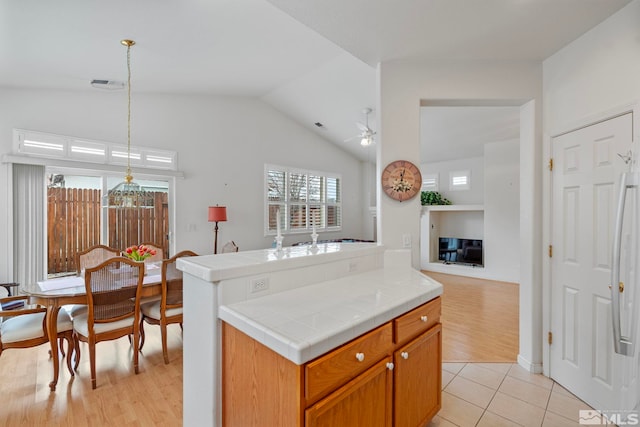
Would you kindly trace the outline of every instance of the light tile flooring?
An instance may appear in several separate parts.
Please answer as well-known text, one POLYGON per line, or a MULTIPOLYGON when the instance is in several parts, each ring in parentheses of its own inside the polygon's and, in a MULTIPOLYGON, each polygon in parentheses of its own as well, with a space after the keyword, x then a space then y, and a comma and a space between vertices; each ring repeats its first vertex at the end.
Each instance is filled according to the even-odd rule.
POLYGON ((442 374, 442 408, 427 427, 474 426, 485 427, 520 426, 555 427, 578 426, 578 410, 591 408, 558 384, 546 377, 530 373, 516 364, 506 363, 444 363, 442 374))

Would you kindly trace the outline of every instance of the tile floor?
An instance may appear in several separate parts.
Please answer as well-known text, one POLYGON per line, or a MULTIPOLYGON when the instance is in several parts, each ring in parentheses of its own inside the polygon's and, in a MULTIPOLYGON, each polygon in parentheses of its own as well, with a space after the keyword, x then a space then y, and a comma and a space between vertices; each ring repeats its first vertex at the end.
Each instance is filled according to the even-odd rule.
POLYGON ((504 363, 444 363, 442 374, 442 409, 427 427, 474 426, 485 427, 520 426, 555 427, 578 426, 578 410, 591 408, 555 382, 544 376, 530 373, 516 364, 504 363))

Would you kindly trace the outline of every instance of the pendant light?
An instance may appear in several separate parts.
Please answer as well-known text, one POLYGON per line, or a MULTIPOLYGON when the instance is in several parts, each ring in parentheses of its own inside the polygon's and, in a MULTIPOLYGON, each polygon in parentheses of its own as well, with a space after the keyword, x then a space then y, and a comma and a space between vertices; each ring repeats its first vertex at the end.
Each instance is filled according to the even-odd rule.
POLYGON ((127 83, 127 167, 124 181, 119 184, 108 192, 108 207, 115 207, 135 208, 140 207, 153 207, 153 196, 147 192, 138 184, 133 181, 133 177, 131 173, 131 80, 130 51, 132 46, 135 45, 135 41, 126 39, 121 41, 121 44, 127 47, 127 73, 128 71, 127 83))
POLYGON ((121 41, 121 45, 127 46, 127 165, 126 174, 123 181, 107 192, 106 205, 109 209, 109 244, 113 247, 127 247, 134 244, 140 244, 142 237, 142 228, 140 222, 144 214, 143 209, 150 209, 154 207, 154 194, 146 191, 138 184, 134 182, 131 170, 131 64, 130 55, 131 47, 135 45, 135 41, 126 39, 121 41))

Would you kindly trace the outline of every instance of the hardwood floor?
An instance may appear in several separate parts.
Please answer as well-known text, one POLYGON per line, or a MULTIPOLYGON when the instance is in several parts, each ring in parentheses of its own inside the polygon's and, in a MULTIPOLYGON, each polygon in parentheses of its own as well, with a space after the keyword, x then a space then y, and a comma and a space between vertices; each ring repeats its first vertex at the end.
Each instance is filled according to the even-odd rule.
POLYGON ((514 283, 501 282, 423 271, 426 274, 443 284, 442 310, 443 338, 443 362, 516 362, 518 353, 519 337, 519 285, 514 283))
POLYGON ((65 359, 61 359, 60 378, 55 392, 50 392, 48 384, 52 376, 51 361, 48 356, 48 344, 29 349, 12 349, 4 351, 0 357, 0 424, 7 427, 19 426, 182 426, 182 335, 178 325, 170 325, 168 329, 168 347, 170 364, 164 365, 159 328, 145 325, 146 341, 140 357, 140 374, 133 373, 131 348, 126 337, 110 342, 101 342, 96 345, 97 390, 91 389, 88 347, 81 342, 81 362, 75 377, 71 377, 65 366, 65 359))

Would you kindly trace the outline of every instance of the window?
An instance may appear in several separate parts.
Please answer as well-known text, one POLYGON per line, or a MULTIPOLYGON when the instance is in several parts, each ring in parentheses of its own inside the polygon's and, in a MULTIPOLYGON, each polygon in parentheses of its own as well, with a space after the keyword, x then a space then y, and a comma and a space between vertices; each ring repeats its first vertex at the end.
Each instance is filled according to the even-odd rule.
MULTIPOLYGON (((127 165, 127 146, 106 142, 87 140, 72 137, 18 129, 14 129, 13 134, 14 138, 14 153, 25 154, 37 157, 56 158, 114 165, 127 165)), ((130 160, 131 166, 138 166, 148 168, 168 170, 177 170, 177 152, 131 146, 130 160)))
POLYGON ((470 171, 466 170, 467 171, 460 171, 450 172, 450 182, 449 189, 450 191, 469 190, 470 188, 470 171))
POLYGON ((318 230, 341 230, 341 177, 337 174, 301 170, 266 164, 265 169, 266 193, 266 211, 265 231, 267 235, 276 233, 277 225, 277 213, 280 212, 281 231, 293 233, 298 232, 307 232, 314 227, 318 230))
POLYGON ((423 175, 423 178, 421 191, 438 191, 439 185, 438 178, 438 174, 436 173, 434 174, 427 174, 423 175))
POLYGON ((170 225, 169 210, 170 178, 149 180, 139 179, 134 180, 145 190, 153 193, 155 207, 138 211, 131 211, 120 214, 114 209, 107 208, 104 204, 104 194, 122 181, 122 177, 96 171, 88 174, 72 169, 48 167, 46 171, 47 193, 46 213, 47 217, 47 269, 48 277, 72 274, 76 273, 75 254, 97 244, 102 244, 122 250, 131 245, 144 242, 152 242, 162 247, 166 258, 169 254, 169 245, 170 225))

